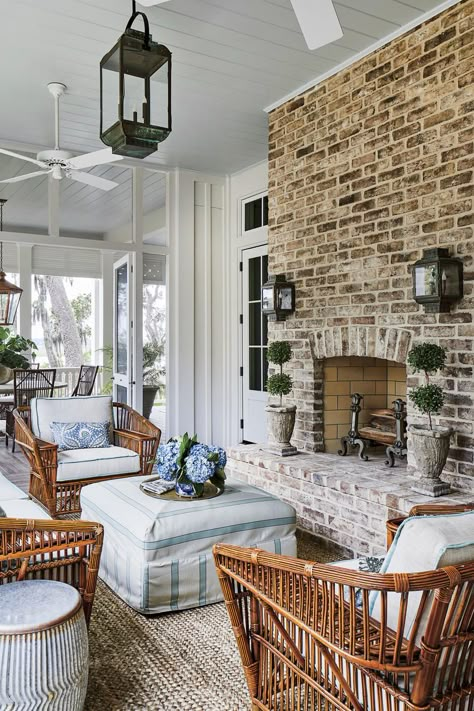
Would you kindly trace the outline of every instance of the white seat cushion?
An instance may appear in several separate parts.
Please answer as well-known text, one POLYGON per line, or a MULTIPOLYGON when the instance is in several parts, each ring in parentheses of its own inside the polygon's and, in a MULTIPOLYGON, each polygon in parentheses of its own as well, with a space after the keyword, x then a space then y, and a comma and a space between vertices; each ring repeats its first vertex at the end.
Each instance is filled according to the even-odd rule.
POLYGON ((57 481, 62 482, 74 480, 136 473, 140 471, 140 456, 127 448, 113 446, 108 448, 78 449, 58 452, 58 468, 57 481))
POLYGON ((51 519, 51 516, 40 506, 34 502, 28 499, 15 499, 11 500, 0 501, 0 506, 5 511, 7 518, 36 519, 51 519))
MULTIPOLYGON (((474 511, 458 514, 410 517, 402 523, 388 552, 380 573, 412 573, 429 571, 448 566, 453 566, 474 561, 474 511)), ((410 593, 404 633, 409 636, 414 623, 422 593, 414 592, 410 593)), ((388 596, 387 613, 387 622, 389 627, 396 630, 400 600, 400 594, 391 592, 388 596)), ((380 619, 381 615, 380 595, 376 593, 371 596, 371 612, 376 619, 380 619)), ((422 637, 427 621, 428 606, 416 637, 417 642, 422 637)))
POLYGON ((28 499, 28 494, 23 491, 18 487, 11 482, 2 474, 0 474, 0 506, 2 501, 7 500, 15 500, 28 499))
POLYGON ((38 437, 49 442, 55 442, 50 426, 51 422, 73 423, 78 422, 108 422, 113 423, 112 400, 111 396, 89 396, 91 397, 41 398, 33 398, 30 403, 31 411, 31 424, 33 433, 38 437))

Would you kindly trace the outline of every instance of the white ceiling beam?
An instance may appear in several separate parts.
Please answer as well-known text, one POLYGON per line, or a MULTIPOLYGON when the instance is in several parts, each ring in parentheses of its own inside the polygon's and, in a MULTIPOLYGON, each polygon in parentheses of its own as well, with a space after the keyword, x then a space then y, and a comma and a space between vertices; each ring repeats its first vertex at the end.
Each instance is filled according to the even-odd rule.
POLYGON ((143 252, 166 255, 170 252, 167 247, 155 245, 138 246, 130 242, 121 242, 104 240, 62 237, 54 237, 47 235, 41 235, 30 233, 20 232, 2 231, 2 242, 12 242, 18 244, 27 244, 35 246, 41 245, 55 247, 59 245, 63 248, 86 249, 99 249, 103 251, 128 252, 143 252))

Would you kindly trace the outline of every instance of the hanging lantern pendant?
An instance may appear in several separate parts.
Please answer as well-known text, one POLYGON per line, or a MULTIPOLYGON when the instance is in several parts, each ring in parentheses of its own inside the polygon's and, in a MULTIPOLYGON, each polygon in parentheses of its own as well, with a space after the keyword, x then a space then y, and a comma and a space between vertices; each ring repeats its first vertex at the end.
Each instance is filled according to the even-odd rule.
POLYGON ((157 150, 158 144, 166 139, 172 130, 171 104, 171 52, 167 47, 152 41, 148 19, 145 14, 136 10, 136 2, 132 0, 132 14, 128 22, 124 33, 113 48, 102 58, 100 66, 101 72, 101 140, 112 149, 113 153, 134 158, 144 158, 157 150), (144 32, 132 29, 132 25, 138 17, 142 18, 144 25, 144 32))
MULTIPOLYGON (((14 324, 17 311, 22 292, 23 290, 10 282, 6 279, 6 275, 3 269, 3 242, 0 241, 0 326, 10 326, 14 324)), ((3 208, 7 200, 0 198, 0 235, 3 230, 3 208)))

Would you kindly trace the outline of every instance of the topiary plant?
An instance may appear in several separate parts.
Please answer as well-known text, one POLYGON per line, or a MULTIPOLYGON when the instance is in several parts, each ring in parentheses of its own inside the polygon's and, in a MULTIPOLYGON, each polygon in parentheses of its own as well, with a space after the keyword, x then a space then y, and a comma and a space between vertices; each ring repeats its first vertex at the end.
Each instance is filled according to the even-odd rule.
POLYGON ((444 368, 446 363, 447 353, 443 347, 432 343, 422 343, 415 346, 410 350, 407 360, 409 365, 413 368, 414 372, 423 372, 425 376, 425 384, 414 388, 409 394, 410 399, 418 410, 428 416, 430 430, 433 430, 432 415, 440 413, 445 401, 445 395, 441 386, 430 383, 430 376, 444 368))
POLYGON ((269 346, 267 350, 267 360, 271 363, 280 366, 280 372, 272 375, 268 378, 267 385, 267 392, 272 395, 280 397, 280 407, 282 404, 282 396, 290 393, 293 385, 291 376, 283 372, 283 365, 291 360, 292 354, 292 349, 290 343, 286 341, 274 341, 269 346))

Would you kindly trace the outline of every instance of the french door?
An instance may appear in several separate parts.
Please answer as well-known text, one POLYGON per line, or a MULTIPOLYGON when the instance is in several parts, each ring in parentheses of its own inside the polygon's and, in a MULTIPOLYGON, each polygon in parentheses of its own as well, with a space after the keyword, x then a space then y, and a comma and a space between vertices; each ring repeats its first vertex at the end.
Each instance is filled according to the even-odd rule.
POLYGON ((265 245, 244 250, 242 254, 242 320, 243 324, 242 341, 243 350, 242 357, 243 368, 242 373, 242 410, 243 416, 242 437, 244 441, 258 443, 267 441, 266 413, 267 397, 266 387, 268 367, 266 355, 267 345, 267 316, 262 314, 261 293, 261 287, 268 279, 268 247, 265 245))
POLYGON ((131 319, 132 309, 132 272, 130 255, 126 255, 114 263, 114 322, 113 393, 115 401, 131 405, 133 401, 133 366, 132 323, 131 319))

